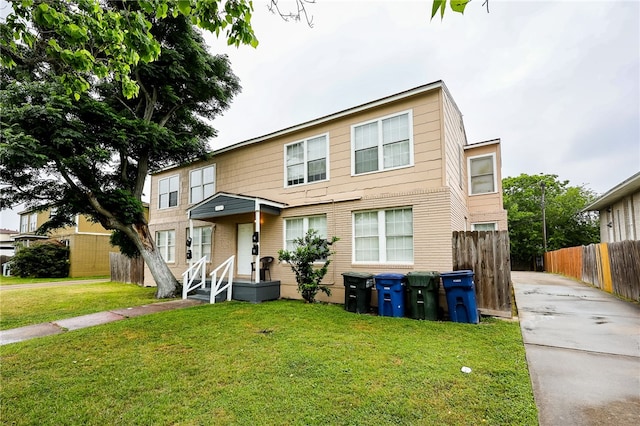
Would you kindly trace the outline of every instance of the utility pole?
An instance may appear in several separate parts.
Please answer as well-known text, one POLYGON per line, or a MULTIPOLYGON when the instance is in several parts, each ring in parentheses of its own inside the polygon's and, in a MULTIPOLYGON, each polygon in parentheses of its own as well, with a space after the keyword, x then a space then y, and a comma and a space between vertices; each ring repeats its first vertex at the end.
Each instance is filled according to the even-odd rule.
POLYGON ((546 185, 544 181, 540 181, 541 191, 541 205, 542 213, 543 235, 543 243, 544 251, 546 254, 547 250, 547 239, 546 224, 545 201, 545 189, 546 185))

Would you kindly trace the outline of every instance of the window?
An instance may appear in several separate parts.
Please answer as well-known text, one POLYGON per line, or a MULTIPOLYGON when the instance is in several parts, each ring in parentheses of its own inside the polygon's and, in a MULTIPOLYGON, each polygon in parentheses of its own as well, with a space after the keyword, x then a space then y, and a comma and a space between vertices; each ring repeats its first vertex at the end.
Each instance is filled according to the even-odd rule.
POLYGON ((26 233, 28 230, 29 215, 27 214, 20 216, 20 232, 22 233, 26 233))
MULTIPOLYGON (((212 234, 212 227, 194 227, 191 247, 187 249, 192 250, 192 260, 197 261, 206 255, 207 262, 211 262, 212 234)), ((187 236, 190 236, 190 232, 187 228, 187 236)))
POLYGON ((302 141, 290 144, 285 146, 286 181, 284 186, 289 186, 325 180, 327 179, 328 135, 323 135, 302 141))
POLYGON ((496 231, 497 229, 497 223, 493 222, 489 222, 491 223, 474 223, 470 226, 472 226, 472 231, 496 231))
POLYGON ((36 231, 37 227, 37 213, 32 213, 29 217, 29 231, 31 232, 36 231))
POLYGON ((190 171, 190 203, 197 203, 211 196, 215 193, 215 165, 190 171))
POLYGON ((179 177, 177 175, 159 180, 159 209, 162 209, 177 206, 178 202, 178 197, 179 177))
POLYGON ((495 156, 493 154, 484 156, 475 157, 469 158, 469 180, 470 194, 472 195, 497 192, 496 191, 497 186, 495 180, 495 156))
POLYGON ((352 174, 359 174, 408 166, 412 165, 413 159, 412 123, 410 112, 405 112, 397 115, 383 118, 375 121, 352 126, 352 174))
POLYGON ((327 238, 327 222, 326 215, 319 215, 315 216, 304 217, 285 219, 285 249, 289 251, 295 250, 296 246, 294 240, 298 238, 302 238, 307 233, 309 229, 315 229, 322 238, 327 238))
POLYGON ((167 230, 163 231, 156 231, 156 245, 162 256, 164 260, 168 263, 175 262, 175 230, 167 230))
POLYGON ((413 263, 413 221, 411 208, 395 209, 354 213, 354 245, 354 262, 397 263, 413 263))

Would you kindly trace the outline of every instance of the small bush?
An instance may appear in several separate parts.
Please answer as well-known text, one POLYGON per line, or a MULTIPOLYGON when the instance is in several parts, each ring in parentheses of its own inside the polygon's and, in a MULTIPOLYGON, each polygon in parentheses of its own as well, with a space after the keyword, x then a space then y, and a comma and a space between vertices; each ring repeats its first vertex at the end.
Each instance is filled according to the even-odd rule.
POLYGON ((11 260, 11 265, 12 275, 22 277, 49 278, 60 278, 67 277, 69 272, 69 248, 62 245, 50 242, 35 244, 33 247, 23 247, 19 249, 11 260))
POLYGON ((321 291, 328 295, 332 294, 329 287, 320 284, 326 274, 330 263, 329 256, 333 253, 329 247, 340 239, 335 236, 329 241, 319 236, 315 230, 310 229, 304 237, 295 239, 296 249, 292 251, 283 250, 279 250, 279 261, 287 261, 295 274, 299 292, 307 303, 314 303, 317 293, 321 291), (318 267, 314 267, 315 262, 321 262, 322 266, 318 267))

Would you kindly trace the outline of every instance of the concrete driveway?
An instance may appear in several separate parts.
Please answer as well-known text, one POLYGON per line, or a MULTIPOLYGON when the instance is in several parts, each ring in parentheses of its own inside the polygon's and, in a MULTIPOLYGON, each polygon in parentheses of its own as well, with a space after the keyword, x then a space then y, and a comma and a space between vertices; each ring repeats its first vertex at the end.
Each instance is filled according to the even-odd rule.
POLYGON ((640 306, 620 300, 605 292, 557 275, 531 272, 512 272, 516 300, 535 399, 539 410, 539 425, 640 425, 640 306))

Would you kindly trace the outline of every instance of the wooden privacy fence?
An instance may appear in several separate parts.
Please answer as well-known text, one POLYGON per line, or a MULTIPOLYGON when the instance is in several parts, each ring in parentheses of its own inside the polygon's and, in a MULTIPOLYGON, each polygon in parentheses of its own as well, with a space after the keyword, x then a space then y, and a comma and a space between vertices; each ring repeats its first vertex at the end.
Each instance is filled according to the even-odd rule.
POLYGON ((640 240, 611 243, 592 244, 588 246, 572 247, 545 253, 545 270, 549 272, 563 274, 593 285, 605 291, 636 301, 640 301, 640 240))
POLYGON ((484 314, 506 316, 511 316, 511 303, 510 248, 508 231, 455 231, 452 236, 453 252, 453 270, 473 270, 476 289, 476 300, 478 309, 484 314))
POLYGON ((144 281, 144 262, 142 257, 133 258, 129 258, 119 253, 110 252, 110 272, 111 280, 119 282, 132 283, 143 285, 144 281))

